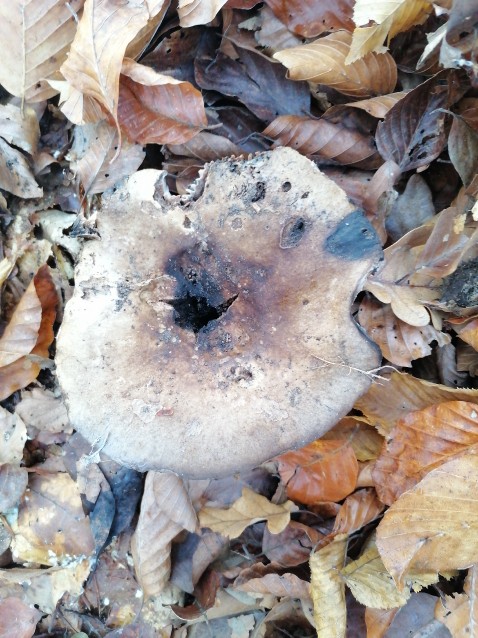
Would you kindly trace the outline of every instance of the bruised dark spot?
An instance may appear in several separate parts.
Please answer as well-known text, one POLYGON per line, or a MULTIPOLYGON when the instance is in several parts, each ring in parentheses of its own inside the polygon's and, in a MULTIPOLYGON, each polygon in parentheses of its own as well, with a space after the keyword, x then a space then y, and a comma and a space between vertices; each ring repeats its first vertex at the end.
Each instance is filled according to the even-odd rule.
POLYGON ((360 210, 355 210, 344 218, 336 227, 333 233, 326 238, 325 245, 326 250, 333 255, 348 260, 356 260, 376 254, 381 248, 381 243, 373 227, 360 210))

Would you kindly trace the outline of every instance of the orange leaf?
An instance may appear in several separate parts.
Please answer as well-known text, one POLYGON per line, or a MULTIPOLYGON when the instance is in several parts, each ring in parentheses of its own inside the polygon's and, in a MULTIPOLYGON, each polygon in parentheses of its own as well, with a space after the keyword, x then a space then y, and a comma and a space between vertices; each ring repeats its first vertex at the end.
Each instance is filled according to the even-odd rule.
POLYGON ((53 325, 56 317, 56 311, 58 300, 56 289, 47 265, 43 265, 37 272, 33 280, 36 292, 41 303, 42 312, 42 316, 36 344, 31 353, 38 356, 46 358, 49 356, 48 348, 53 341, 54 337, 53 325))
POLYGON ((287 489, 287 494, 290 499, 305 504, 312 504, 323 501, 340 501, 355 489, 358 473, 358 463, 352 447, 349 442, 318 439, 300 450, 288 452, 276 458, 281 478, 287 489))
POLYGON ((279 20, 285 24, 289 30, 308 38, 317 36, 325 32, 340 29, 353 30, 352 12, 353 0, 286 0, 266 0, 266 4, 270 7, 279 20))
POLYGON ((454 457, 461 455, 478 446, 478 408, 475 404, 462 401, 450 401, 413 412, 401 419, 389 435, 389 439, 377 461, 372 475, 378 495, 384 503, 391 504, 405 491, 412 487, 431 470, 454 457))
POLYGON ((347 497, 336 518, 333 530, 333 533, 338 534, 345 533, 350 535, 359 530, 363 527, 377 518, 384 511, 384 506, 378 499, 373 489, 362 489, 347 497))

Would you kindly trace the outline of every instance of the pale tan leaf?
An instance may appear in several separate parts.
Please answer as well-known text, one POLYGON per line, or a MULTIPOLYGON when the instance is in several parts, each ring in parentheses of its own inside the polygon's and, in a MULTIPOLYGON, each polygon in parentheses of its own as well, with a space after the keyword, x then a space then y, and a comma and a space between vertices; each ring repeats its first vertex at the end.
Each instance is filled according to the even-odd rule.
POLYGON ((0 40, 2 44, 2 63, 0 67, 0 83, 13 95, 37 102, 53 96, 56 92, 46 80, 56 76, 61 65, 66 58, 69 47, 74 37, 76 29, 75 14, 80 14, 85 0, 71 0, 67 3, 62 0, 42 0, 42 2, 33 2, 26 0, 12 0, 0 3, 0 40))
POLYGON ((49 83, 56 91, 60 93, 59 100, 59 105, 66 118, 75 124, 82 125, 86 123, 95 123, 103 119, 105 115, 100 105, 93 97, 87 96, 64 80, 50 80, 49 83))
POLYGON ((346 64, 346 58, 349 52, 352 38, 351 34, 345 31, 338 31, 305 45, 290 48, 277 52, 273 57, 278 60, 288 68, 290 78, 294 80, 307 80, 329 86, 342 93, 354 97, 366 97, 391 93, 395 87, 397 79, 397 70, 394 60, 388 53, 382 54, 371 53, 362 60, 358 60, 352 64, 346 64))
POLYGON ((0 512, 5 512, 11 508, 17 507, 28 483, 28 473, 25 467, 20 467, 19 465, 10 463, 4 463, 0 465, 0 512))
POLYGON ((382 610, 370 608, 365 608, 365 619, 367 630, 367 638, 384 638, 389 627, 400 608, 397 608, 389 610, 382 610))
MULTIPOLYGON (((115 0, 85 0, 83 13, 67 59, 61 66, 61 72, 70 85, 82 95, 94 99, 106 113, 116 119, 118 103, 119 81, 122 60, 127 46, 147 23, 149 18, 149 12, 146 4, 133 2, 119 3, 115 0)), ((78 125, 87 121, 83 119, 80 121, 74 120, 78 125)))
POLYGON ((5 140, 0 137, 0 188, 1 188, 21 198, 35 198, 43 196, 43 189, 39 187, 33 176, 32 171, 25 157, 21 151, 10 146, 5 140))
POLYGON ((401 495, 385 514, 377 529, 377 546, 385 566, 400 587, 410 578, 417 576, 438 577, 438 573, 468 567, 475 562, 478 550, 478 509, 477 505, 478 483, 478 456, 466 455, 443 464, 429 473, 412 489, 401 495))
POLYGON ((0 368, 13 362, 30 353, 37 343, 42 316, 42 306, 36 290, 33 278, 19 302, 15 310, 0 339, 0 368))
POLYGON ((50 614, 54 612, 58 602, 66 591, 72 596, 79 596, 83 590, 83 584, 89 575, 92 565, 92 560, 81 557, 77 560, 73 560, 65 566, 46 569, 33 569, 17 568, 0 570, 0 585, 18 585, 18 591, 22 599, 28 604, 37 606, 44 614, 50 614))
POLYGON ((397 317, 405 323, 415 327, 422 327, 427 326, 430 322, 430 316, 424 304, 427 301, 431 302, 437 299, 438 293, 425 287, 419 289, 409 287, 405 284, 399 283, 375 280, 371 278, 366 282, 364 288, 369 291, 384 304, 390 304, 393 312, 397 317))
POLYGON ((473 347, 475 351, 478 351, 478 319, 473 319, 463 327, 457 326, 455 328, 457 331, 460 338, 461 339, 473 347))
POLYGON ((21 107, 11 103, 0 105, 0 135, 4 140, 13 145, 32 155, 37 152, 37 147, 40 136, 40 129, 37 114, 33 108, 26 106, 22 109, 21 107))
POLYGON ((379 454, 384 440, 382 435, 362 417, 344 417, 322 438, 336 439, 340 439, 344 438, 348 440, 354 451, 356 457, 359 462, 363 462, 375 460, 379 454))
POLYGON ((63 398, 44 388, 34 388, 31 390, 22 392, 22 401, 16 406, 15 411, 21 418, 28 427, 32 427, 38 430, 56 433, 59 432, 71 432, 72 429, 70 425, 66 408, 63 398))
POLYGON ((146 25, 139 31, 135 37, 129 44, 125 53, 125 57, 136 59, 143 53, 148 46, 161 23, 171 3, 171 0, 145 0, 149 10, 149 19, 146 25))
POLYGON ((376 426, 380 432, 387 436, 400 419, 404 417, 410 412, 423 409, 436 403, 448 401, 465 401, 478 404, 478 389, 471 389, 451 388, 419 379, 410 375, 394 372, 387 381, 372 384, 367 393, 356 402, 355 408, 362 411, 372 425, 376 426))
POLYGON ((279 597, 288 597, 302 599, 310 599, 310 586, 308 582, 291 573, 286 573, 282 575, 270 573, 260 578, 253 578, 242 584, 235 586, 235 589, 252 593, 269 594, 279 597))
POLYGON ((317 638, 345 638, 346 624, 345 589, 339 570, 344 566, 346 554, 348 535, 337 535, 330 544, 311 555, 309 562, 311 573, 311 593, 314 609, 314 618, 316 626, 317 638))
POLYGON ((435 617, 443 623, 450 631, 453 638, 468 638, 477 634, 478 628, 478 565, 474 564, 469 570, 464 585, 464 592, 460 594, 448 595, 438 600, 435 610, 435 617))
POLYGON ((170 557, 172 540, 182 531, 186 529, 191 532, 195 532, 197 522, 195 512, 183 482, 179 476, 171 472, 148 472, 146 479, 139 520, 133 537, 131 546, 136 574, 143 589, 146 597, 159 594, 169 580, 171 561, 170 557))
POLYGON ((86 194, 91 195, 102 192, 113 186, 119 180, 135 172, 143 161, 145 154, 141 145, 122 140, 121 148, 118 153, 119 141, 118 131, 104 119, 94 124, 89 124, 75 127, 73 144, 69 154, 71 159, 70 166, 81 183, 86 194))
POLYGON ((387 43, 399 33, 406 31, 413 26, 421 24, 425 22, 432 10, 432 3, 427 0, 388 0, 384 2, 377 2, 373 0, 356 0, 353 19, 357 27, 354 31, 352 44, 347 63, 352 63, 372 51, 380 52, 384 50, 383 44, 387 39, 387 43), (373 26, 366 26, 373 22, 373 26))
POLYGON ((12 636, 16 638, 30 638, 34 635, 36 626, 43 615, 37 609, 26 604, 19 599, 14 597, 7 597, 0 601, 0 638, 8 638, 12 636))
POLYGON ((392 107, 406 95, 407 91, 400 91, 402 92, 397 92, 370 98, 363 100, 348 103, 347 105, 355 108, 359 108, 365 111, 374 117, 382 119, 392 107))
POLYGON ((178 7, 178 12, 180 20, 180 25, 183 27, 190 27, 192 26, 206 24, 212 21, 222 7, 226 4, 227 0, 179 0, 178 7))
POLYGON ((390 305, 384 305, 370 297, 364 297, 360 305, 358 317, 360 325, 364 327, 370 337, 380 348, 384 357, 393 364, 399 366, 411 367, 412 361, 427 356, 432 352, 430 343, 436 341, 440 347, 451 343, 451 337, 447 334, 437 330, 431 325, 416 327, 404 322, 393 313, 390 305))
POLYGON ((254 492, 248 488, 244 488, 241 497, 228 509, 213 508, 205 507, 199 513, 200 527, 207 527, 214 531, 231 538, 238 538, 245 528, 259 521, 266 520, 269 531, 274 534, 282 532, 289 522, 291 512, 298 509, 291 501, 287 501, 281 505, 276 505, 272 503, 265 497, 254 492))
POLYGON ((0 405, 0 439, 2 443, 0 446, 0 463, 20 463, 23 457, 23 450, 27 437, 26 426, 18 415, 10 413, 0 405))
POLYGON ((42 476, 33 474, 19 509, 17 520, 11 525, 15 534, 12 544, 12 551, 15 562, 36 563, 53 567, 66 559, 70 560, 75 557, 91 556, 96 548, 89 520, 84 513, 77 483, 66 472, 42 476))
POLYGON ((407 601, 410 595, 409 591, 398 591, 393 579, 384 566, 374 542, 361 555, 357 560, 353 561, 341 570, 341 574, 345 582, 359 602, 367 607, 386 609, 403 606, 407 601))

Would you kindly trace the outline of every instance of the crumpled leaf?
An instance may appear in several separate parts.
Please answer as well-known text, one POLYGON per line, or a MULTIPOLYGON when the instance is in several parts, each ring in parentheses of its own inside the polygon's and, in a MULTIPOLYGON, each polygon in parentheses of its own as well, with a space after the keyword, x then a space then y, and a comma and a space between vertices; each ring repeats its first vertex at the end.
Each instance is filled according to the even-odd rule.
POLYGON ((38 117, 34 109, 28 106, 21 107, 11 103, 0 105, 0 136, 10 144, 15 146, 32 155, 36 153, 40 135, 40 131, 38 117))
POLYGON ((23 450, 27 437, 26 427, 22 420, 17 414, 12 414, 0 405, 0 439, 3 443, 0 447, 0 463, 20 463, 23 457, 23 450))
POLYGON ((18 598, 9 596, 0 601, 0 638, 9 638, 14 635, 17 638, 30 638, 34 635, 37 624, 43 615, 38 610, 31 606, 26 604, 18 598))
POLYGON ((186 142, 199 133, 208 124, 201 93, 188 82, 183 82, 159 73, 148 67, 127 59, 123 63, 119 94, 118 119, 121 127, 131 141, 140 143, 179 144, 186 142))
POLYGON ((339 501, 355 490, 358 473, 358 464, 352 447, 347 440, 331 440, 319 439, 298 450, 285 453, 276 458, 279 473, 282 481, 286 487, 288 496, 295 501, 306 504, 315 504, 319 502, 339 501))
POLYGON ((377 545, 385 567, 401 588, 407 579, 419 576, 427 579, 438 578, 438 573, 468 567, 475 562, 478 550, 478 456, 469 454, 450 461, 431 471, 415 487, 401 495, 385 514, 377 529, 377 545))
POLYGON ((466 638, 473 635, 478 624, 478 565, 474 564, 470 568, 464 583, 463 589, 463 593, 456 593, 452 596, 447 595, 437 601, 435 609, 435 617, 443 623, 449 630, 453 638, 466 638))
POLYGON ((428 472, 447 461, 478 448, 478 408, 476 404, 463 401, 449 401, 432 405, 422 410, 411 412, 400 420, 389 434, 386 444, 375 464, 372 475, 379 498, 385 503, 390 505, 405 491, 417 484, 428 472))
POLYGON ((287 597, 302 599, 310 599, 310 586, 308 582, 291 573, 286 573, 282 575, 276 574, 267 574, 260 578, 253 578, 243 583, 233 586, 238 590, 247 592, 265 594, 271 594, 280 598, 287 597))
POLYGON ((386 609, 403 606, 407 601, 410 595, 409 591, 399 592, 390 574, 386 570, 374 541, 356 560, 349 563, 340 572, 345 582, 359 602, 367 607, 386 609))
POLYGON ((376 459, 381 450, 383 442, 383 436, 362 417, 344 417, 329 431, 321 438, 338 440, 344 439, 349 441, 354 451, 358 461, 364 462, 376 459))
POLYGON ((144 591, 146 597, 159 594, 169 579, 171 560, 170 556, 172 540, 184 529, 194 533, 197 524, 196 516, 183 482, 179 476, 171 472, 148 472, 146 479, 139 520, 132 541, 131 547, 137 577, 144 591))
POLYGON ((414 360, 427 356, 432 353, 430 342, 436 342, 440 347, 451 342, 451 337, 429 325, 418 327, 409 324, 396 317, 392 310, 390 305, 384 305, 370 297, 364 297, 360 305, 358 317, 360 325, 364 327, 370 337, 380 348, 384 357, 391 363, 398 366, 411 367, 414 360))
POLYGON ((291 31, 307 38, 315 37, 325 32, 341 29, 352 31, 354 26, 352 19, 352 12, 353 0, 286 0, 266 0, 266 4, 271 8, 274 13, 287 27, 291 31))
POLYGON ((197 25, 206 24, 212 21, 219 11, 228 0, 179 0, 178 5, 178 12, 180 20, 180 25, 183 27, 191 27, 197 25))
POLYGON ((113 186, 119 180, 131 174, 137 170, 145 157, 145 153, 141 145, 131 143, 126 140, 122 141, 121 148, 118 153, 119 141, 118 130, 103 120, 98 122, 75 127, 72 147, 69 153, 70 161, 70 167, 81 184, 85 194, 90 195, 102 192, 113 186))
POLYGON ((242 491, 242 495, 229 509, 212 508, 206 507, 200 510, 199 519, 201 527, 207 527, 214 531, 230 538, 237 538, 249 526, 257 522, 266 520, 269 531, 276 534, 280 533, 289 523, 291 512, 296 511, 297 507, 290 500, 280 505, 273 504, 265 497, 254 492, 245 486, 242 491))
POLYGON ((365 111, 374 117, 379 118, 384 118, 390 109, 406 95, 406 91, 397 92, 388 94, 348 103, 348 106, 361 109, 365 111))
POLYGON ((461 178, 464 185, 468 186, 476 175, 478 171, 478 132, 471 127, 461 117, 454 117, 448 139, 448 151, 450 159, 461 178))
POLYGON ((339 571, 345 564, 348 535, 337 535, 332 542, 323 548, 311 555, 309 563, 311 572, 311 594, 313 602, 315 623, 318 638, 345 638, 346 622, 345 587, 339 571))
POLYGON ((15 534, 12 544, 12 551, 15 562, 36 563, 53 567, 68 558, 89 556, 93 554, 95 547, 89 519, 85 517, 77 483, 67 473, 57 473, 43 476, 33 474, 20 506, 17 519, 12 525, 15 534))
POLYGON ((32 388, 34 389, 22 392, 22 400, 16 407, 15 412, 24 422, 28 427, 35 428, 36 430, 52 432, 72 431, 69 421, 65 404, 63 398, 57 394, 44 388, 32 388))
POLYGON ((334 523, 333 534, 339 534, 346 533, 350 535, 357 531, 380 516, 384 509, 384 505, 379 501, 373 489, 363 489, 357 491, 346 498, 337 515, 334 523))
POLYGON ((28 484, 28 474, 27 469, 16 464, 6 463, 0 464, 0 512, 4 512, 13 507, 17 506, 28 484))
POLYGON ((27 160, 21 151, 9 145, 5 140, 0 137, 0 188, 1 188, 19 197, 26 198, 35 198, 43 196, 43 189, 39 187, 33 176, 32 170, 27 160))
POLYGON ((274 54, 274 58, 278 60, 288 68, 290 78, 294 80, 306 80, 329 86, 346 95, 354 97, 367 97, 375 95, 388 94, 394 90, 397 80, 397 71, 395 63, 391 55, 387 53, 381 54, 370 53, 362 60, 358 60, 352 64, 346 64, 346 58, 349 52, 352 38, 351 34, 345 31, 340 31, 328 35, 311 43, 296 47, 289 48, 274 54))
POLYGON ((48 78, 56 77, 60 66, 66 58, 70 44, 74 37, 76 29, 75 14, 80 14, 85 0, 69 0, 68 4, 61 0, 43 0, 40 7, 37 3, 24 0, 14 0, 0 4, 0 41, 4 44, 2 54, 2 63, 0 69, 0 84, 13 95, 37 102, 53 96, 56 92, 47 82, 48 78))
POLYGON ((379 53, 383 52, 387 49, 383 45, 387 38, 387 43, 399 33, 406 31, 412 27, 424 23, 433 9, 432 4, 429 0, 387 0, 387 2, 376 2, 369 0, 355 0, 353 19, 357 28, 354 31, 351 49, 347 59, 347 64, 351 63, 372 51, 379 53), (376 23, 368 26, 372 22, 376 23))
POLYGON ((312 550, 323 536, 315 529, 311 527, 295 521, 291 521, 280 534, 271 534, 266 526, 262 540, 262 551, 269 560, 285 567, 290 567, 302 564, 307 561, 312 550))
POLYGON ((128 44, 147 23, 149 18, 149 12, 146 4, 130 2, 120 4, 115 0, 103 0, 99 3, 95 0, 85 0, 83 11, 75 36, 70 48, 67 60, 63 63, 60 70, 72 91, 62 109, 75 124, 83 124, 100 120, 99 113, 89 115, 81 105, 77 111, 72 111, 72 103, 78 103, 84 97, 97 103, 106 115, 110 115, 116 121, 118 104, 119 81, 122 61, 128 44))

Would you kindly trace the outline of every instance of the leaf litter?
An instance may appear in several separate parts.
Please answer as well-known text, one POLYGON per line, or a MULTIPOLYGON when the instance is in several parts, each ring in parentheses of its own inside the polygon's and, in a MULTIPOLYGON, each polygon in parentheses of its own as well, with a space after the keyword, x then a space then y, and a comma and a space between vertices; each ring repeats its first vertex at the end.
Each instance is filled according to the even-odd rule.
MULTIPOLYGON (((391 638, 415 632, 456 637, 473 634, 476 623, 478 369, 477 208, 478 133, 476 12, 468 2, 309 0, 305 2, 183 0, 176 8, 165 1, 126 2, 87 0, 29 3, 17 0, 0 7, 2 43, 0 130, 1 331, 0 336, 0 636, 134 636, 186 638, 205 625, 214 636, 300 636, 391 638), (103 193, 141 169, 165 169, 168 190, 184 196, 207 162, 269 150, 286 145, 313 160, 365 213, 384 245, 384 263, 364 281, 353 308, 355 318, 380 348, 384 358, 370 388, 325 437, 274 458, 256 469, 217 479, 184 480, 172 473, 135 471, 115 463, 103 454, 104 436, 91 445, 73 431, 55 376, 55 338, 74 285, 74 268, 82 242, 99 241, 95 225, 103 193)), ((337 367, 346 375, 353 371, 343 360, 318 363, 337 367)), ((132 244, 130 260, 144 248, 132 244)))

